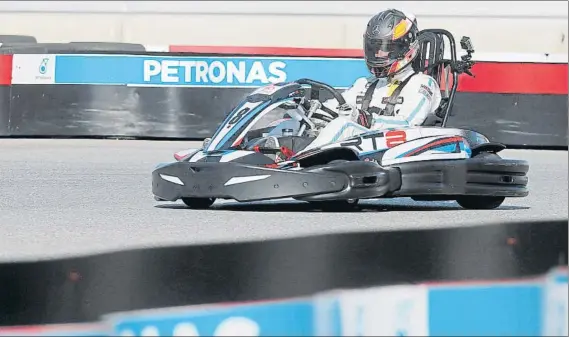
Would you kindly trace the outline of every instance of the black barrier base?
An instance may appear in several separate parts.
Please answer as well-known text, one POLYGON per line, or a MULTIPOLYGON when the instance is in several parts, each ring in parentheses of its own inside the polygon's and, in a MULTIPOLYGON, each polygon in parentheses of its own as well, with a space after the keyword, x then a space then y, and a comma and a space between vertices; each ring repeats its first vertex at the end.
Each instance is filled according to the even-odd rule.
POLYGON ((38 135, 45 136, 111 136, 202 139, 211 136, 230 109, 249 93, 251 89, 201 88, 155 88, 115 86, 63 85, 14 85, 13 89, 11 110, 13 115, 10 126, 11 135, 16 136, 38 135))
POLYGON ((454 113, 449 120, 448 126, 452 127, 473 129, 487 136, 492 141, 519 147, 527 146, 538 147, 562 147, 566 149, 568 144, 567 129, 568 125, 567 104, 568 95, 539 95, 505 94, 457 93, 453 109, 454 113))
POLYGON ((10 136, 10 130, 9 125, 10 121, 10 117, 9 110, 10 112, 10 107, 11 87, 7 86, 0 86, 0 137, 6 136, 10 136))
POLYGON ((513 223, 461 228, 429 230, 342 234, 259 242, 161 248, 111 253, 102 255, 43 262, 0 264, 0 325, 12 325, 94 321, 109 312, 205 303, 273 299, 309 295, 325 290, 430 281, 493 280, 540 275, 561 264, 567 264, 568 236, 567 221, 513 223))
MULTIPOLYGON (((142 87, 79 85, 14 85, 11 91, 9 136, 67 136, 130 137, 188 139, 201 139, 211 136, 227 113, 253 89, 247 88, 190 88, 142 87)), ((454 109, 455 114, 449 119, 449 126, 472 129, 486 135, 492 141, 515 146, 548 147, 567 147, 567 95, 528 95, 457 93, 454 109)), ((2 119, 6 119, 6 111, 2 105, 2 119)))

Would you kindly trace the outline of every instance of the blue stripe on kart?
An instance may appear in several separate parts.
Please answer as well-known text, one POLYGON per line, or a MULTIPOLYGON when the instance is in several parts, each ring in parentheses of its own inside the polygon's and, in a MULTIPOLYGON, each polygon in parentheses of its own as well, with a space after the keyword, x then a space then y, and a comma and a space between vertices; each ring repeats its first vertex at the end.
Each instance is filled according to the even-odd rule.
POLYGON ((365 152, 361 152, 357 155, 360 157, 361 157, 377 153, 381 152, 385 152, 390 149, 388 148, 380 148, 382 149, 373 150, 365 152))
MULTIPOLYGON (((424 150, 427 151, 431 151, 435 150, 442 151, 448 153, 453 153, 456 147, 456 142, 453 142, 453 143, 436 146, 432 148, 428 148, 424 150)), ((408 154, 416 150, 415 148, 397 156, 396 159, 405 157, 408 154)), ((459 144, 461 150, 464 150, 464 147, 462 146, 463 142, 461 141, 460 140, 459 144)))
MULTIPOLYGON (((241 132, 240 129, 252 119, 254 119, 259 111, 261 111, 270 105, 278 103, 282 103, 295 100, 292 98, 287 97, 275 102, 267 101, 259 105, 247 113, 247 115, 240 120, 232 129, 229 133, 225 135, 223 139, 220 141, 216 147, 216 151, 217 150, 224 145, 230 138, 234 136, 236 132, 241 132)), ((220 131, 223 128, 219 128, 220 131)))
MULTIPOLYGON (((340 137, 342 133, 346 131, 349 127, 352 127, 359 130, 369 133, 370 130, 358 124, 350 122, 344 124, 341 129, 337 132, 333 138, 329 143, 333 143, 337 141, 340 137)), ((353 136, 356 137, 361 136, 359 135, 357 136, 353 136)))
POLYGON ((436 151, 441 151, 447 153, 452 153, 455 151, 456 147, 456 143, 452 143, 452 144, 443 145, 429 150, 429 151, 438 150, 436 151))
POLYGON ((212 140, 216 138, 221 131, 226 125, 228 123, 232 116, 235 112, 240 110, 241 108, 245 103, 245 101, 243 101, 237 106, 226 116, 221 125, 214 134, 211 138, 212 140))
MULTIPOLYGON (((231 131, 227 133, 217 145, 215 149, 218 150, 233 136, 247 123, 253 118, 254 118, 257 113, 267 107, 271 103, 270 101, 266 101, 253 109, 247 113, 245 117, 241 118, 241 119, 234 128, 233 126, 231 131)), ((222 128, 218 129, 221 130, 222 128)))
POLYGON ((464 142, 460 142, 460 147, 461 151, 463 151, 467 153, 468 157, 471 157, 472 153, 472 151, 469 146, 467 146, 464 142))

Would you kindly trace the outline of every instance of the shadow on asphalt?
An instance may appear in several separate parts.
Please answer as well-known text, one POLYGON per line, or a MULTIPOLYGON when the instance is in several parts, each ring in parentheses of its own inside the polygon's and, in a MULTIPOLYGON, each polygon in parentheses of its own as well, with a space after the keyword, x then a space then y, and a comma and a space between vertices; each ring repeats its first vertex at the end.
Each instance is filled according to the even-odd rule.
MULTIPOLYGON (((383 202, 377 200, 371 201, 361 201, 355 209, 347 211, 325 211, 310 203, 299 201, 290 201, 285 201, 245 202, 244 203, 234 202, 217 203, 210 207, 209 211, 228 211, 251 212, 279 212, 330 213, 351 213, 374 212, 414 212, 437 211, 467 211, 454 202, 416 202, 412 201, 381 203, 383 202)), ((182 203, 164 203, 155 206, 156 208, 167 209, 174 209, 190 211, 192 210, 182 203)), ((512 211, 528 209, 531 207, 512 206, 505 205, 493 210, 487 210, 488 212, 505 211, 512 211)))

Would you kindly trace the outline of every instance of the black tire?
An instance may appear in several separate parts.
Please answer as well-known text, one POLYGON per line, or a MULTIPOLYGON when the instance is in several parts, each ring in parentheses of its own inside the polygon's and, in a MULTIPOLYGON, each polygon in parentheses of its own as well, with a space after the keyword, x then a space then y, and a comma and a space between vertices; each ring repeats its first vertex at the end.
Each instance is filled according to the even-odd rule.
POLYGON ((193 209, 206 209, 208 208, 215 202, 216 198, 200 198, 184 197, 186 198, 181 198, 184 203, 185 204, 189 207, 193 209))
POLYGON ((359 199, 351 199, 349 200, 333 200, 323 201, 311 202, 311 204, 325 212, 347 212, 352 211, 356 209, 358 205, 359 199))
POLYGON ((487 152, 481 152, 472 157, 473 158, 479 158, 496 159, 502 159, 498 154, 487 152))
MULTIPOLYGON (((333 200, 321 201, 309 202, 314 206, 319 209, 325 212, 345 212, 354 211, 358 206, 359 199, 344 199, 342 200, 333 200)), ((338 164, 350 161, 349 160, 343 159, 338 159, 327 162, 326 164, 338 164)))
POLYGON ((466 209, 488 210, 498 208, 504 201, 506 197, 500 196, 469 196, 461 196, 456 199, 457 203, 462 207, 466 209))
MULTIPOLYGON (((456 198, 457 203, 462 207, 466 209, 486 210, 498 208, 504 201, 506 197, 498 196, 474 196, 464 195, 456 198)), ((495 159, 500 160, 501 158, 498 154, 486 152, 481 152, 477 154, 472 158, 478 158, 495 159)))

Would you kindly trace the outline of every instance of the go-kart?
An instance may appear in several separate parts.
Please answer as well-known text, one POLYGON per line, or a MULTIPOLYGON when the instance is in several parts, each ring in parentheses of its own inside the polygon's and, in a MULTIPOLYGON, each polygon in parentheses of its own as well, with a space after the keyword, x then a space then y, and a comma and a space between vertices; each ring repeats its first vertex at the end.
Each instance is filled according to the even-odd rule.
POLYGON ((158 165, 152 173, 152 191, 156 201, 175 201, 181 199, 188 207, 199 209, 208 208, 218 199, 233 199, 241 202, 288 198, 310 202, 325 210, 349 210, 361 199, 410 197, 418 201, 434 201, 453 200, 466 209, 493 209, 499 207, 507 197, 524 197, 528 195, 527 184, 528 163, 520 160, 503 159, 497 154, 507 146, 492 142, 476 131, 446 127, 458 83, 460 73, 470 74, 472 47, 468 38, 463 38, 461 45, 468 53, 457 61, 454 39, 446 30, 427 30, 421 32, 422 44, 415 66, 430 74, 440 83, 442 76, 447 75, 444 88, 441 84, 443 100, 436 114, 422 126, 364 132, 353 137, 321 146, 310 146, 320 130, 314 120, 322 121, 318 125, 338 120, 337 112, 322 105, 323 97, 333 97, 340 104, 346 103, 341 93, 325 83, 307 79, 269 85, 254 90, 227 115, 212 137, 205 140, 201 149, 175 154, 175 161, 158 165), (449 40, 451 59, 444 59, 444 36, 449 40), (277 138, 279 146, 272 146, 277 138), (452 74, 452 82, 447 78, 452 74))

